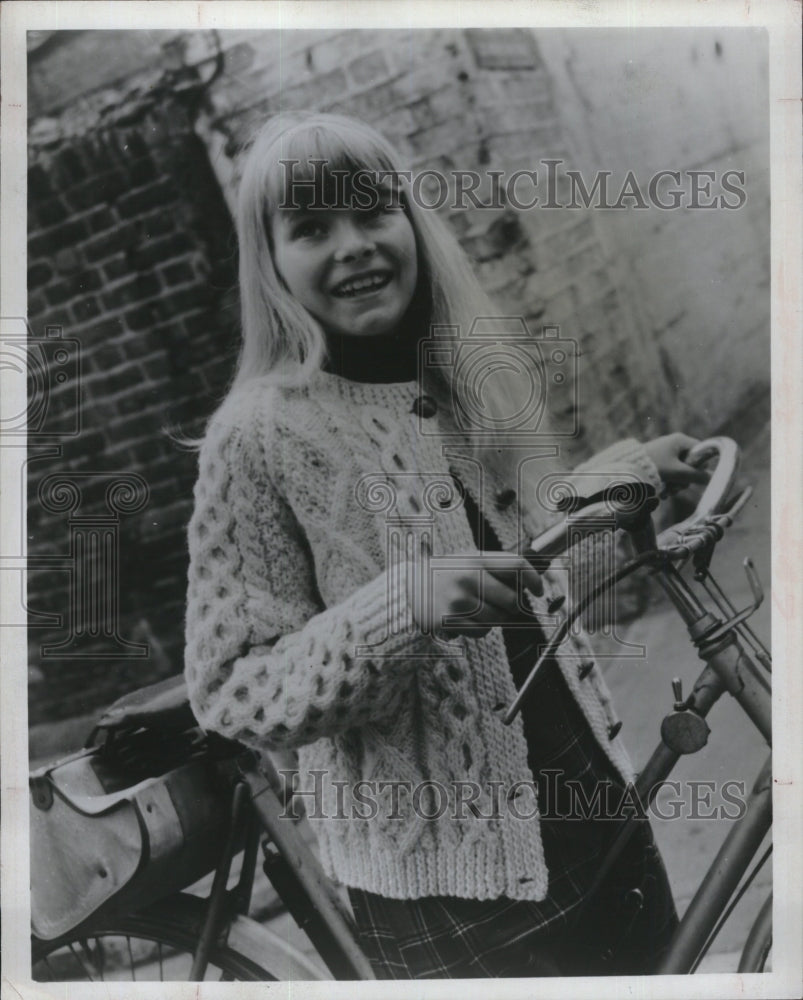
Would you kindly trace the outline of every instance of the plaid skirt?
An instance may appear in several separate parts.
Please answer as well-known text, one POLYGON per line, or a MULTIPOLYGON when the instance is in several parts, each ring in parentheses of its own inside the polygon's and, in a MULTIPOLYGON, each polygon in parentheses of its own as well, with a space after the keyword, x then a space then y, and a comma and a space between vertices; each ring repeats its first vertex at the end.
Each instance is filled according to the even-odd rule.
POLYGON ((536 677, 537 687, 523 711, 531 768, 539 792, 540 828, 549 875, 548 895, 541 903, 503 898, 487 901, 447 897, 428 897, 410 900, 391 899, 359 889, 348 889, 363 949, 380 979, 558 976, 649 974, 663 955, 678 922, 666 872, 646 819, 635 820, 633 834, 601 886, 587 899, 589 885, 624 818, 614 819, 625 787, 594 738, 554 662, 546 662, 536 677), (605 806, 582 819, 574 813, 578 786, 589 803, 603 784, 605 806))

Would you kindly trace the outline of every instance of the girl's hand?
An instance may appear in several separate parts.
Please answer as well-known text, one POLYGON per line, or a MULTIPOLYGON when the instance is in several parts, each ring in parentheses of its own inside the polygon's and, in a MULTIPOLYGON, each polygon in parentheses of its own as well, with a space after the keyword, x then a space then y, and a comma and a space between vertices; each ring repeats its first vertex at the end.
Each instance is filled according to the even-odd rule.
POLYGON ((539 574, 524 557, 504 552, 474 552, 462 554, 471 558, 467 568, 437 570, 437 557, 431 560, 431 585, 428 599, 421 594, 427 590, 415 584, 415 569, 408 577, 408 594, 416 624, 423 631, 437 630, 439 634, 447 638, 460 635, 476 637, 486 634, 495 625, 519 622, 527 619, 529 610, 520 596, 522 586, 537 596, 543 595, 543 584, 539 574), (443 618, 452 615, 470 616, 459 624, 443 627, 443 618))
POLYGON ((697 439, 676 431, 675 433, 656 438, 646 443, 644 447, 656 466, 662 479, 667 485, 681 487, 694 483, 706 484, 710 473, 687 464, 684 460, 689 451, 698 443, 697 439))

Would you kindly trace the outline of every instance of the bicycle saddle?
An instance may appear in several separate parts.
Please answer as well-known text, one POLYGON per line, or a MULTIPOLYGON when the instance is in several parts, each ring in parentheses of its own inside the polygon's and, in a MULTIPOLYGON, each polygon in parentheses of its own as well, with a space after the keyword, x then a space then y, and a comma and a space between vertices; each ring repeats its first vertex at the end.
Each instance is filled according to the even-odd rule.
POLYGON ((183 730, 197 725, 189 703, 189 699, 183 674, 178 674, 160 682, 138 689, 119 698, 103 712, 96 724, 97 728, 116 729, 139 727, 161 730, 183 730))

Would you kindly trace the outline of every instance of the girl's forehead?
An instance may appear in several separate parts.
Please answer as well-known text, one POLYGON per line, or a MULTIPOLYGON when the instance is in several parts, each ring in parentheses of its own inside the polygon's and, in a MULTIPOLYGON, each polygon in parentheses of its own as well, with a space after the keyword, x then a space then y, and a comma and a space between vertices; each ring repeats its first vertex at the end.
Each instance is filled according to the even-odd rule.
POLYGON ((319 125, 311 125, 282 135, 271 151, 271 162, 268 166, 266 194, 273 205, 288 203, 288 194, 293 193, 292 203, 299 204, 314 200, 314 184, 331 201, 345 189, 353 188, 356 183, 377 188, 394 184, 386 175, 397 173, 389 150, 383 146, 380 138, 347 128, 337 130, 319 125))
POLYGON ((381 205, 405 205, 403 179, 396 170, 358 165, 337 165, 319 161, 302 162, 292 159, 279 162, 278 177, 274 174, 268 195, 268 202, 273 212, 283 213, 302 210, 310 212, 335 209, 356 211, 372 210, 381 205))

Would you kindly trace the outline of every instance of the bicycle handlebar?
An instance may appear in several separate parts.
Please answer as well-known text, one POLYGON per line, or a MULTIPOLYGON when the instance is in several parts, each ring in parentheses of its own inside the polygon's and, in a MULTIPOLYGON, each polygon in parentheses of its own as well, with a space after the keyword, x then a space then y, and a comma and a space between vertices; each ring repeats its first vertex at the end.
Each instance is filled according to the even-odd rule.
MULTIPOLYGON (((739 466, 739 447, 732 439, 725 437, 713 437, 700 442, 691 449, 684 461, 696 468, 714 456, 719 460, 694 512, 687 518, 664 530, 657 539, 660 548, 678 544, 686 532, 722 511, 736 477, 739 466)), ((552 558, 565 552, 568 547, 585 536, 595 534, 617 521, 617 508, 615 498, 609 498, 601 502, 591 504, 568 516, 538 536, 525 546, 524 554, 537 570, 547 568, 552 558)))
POLYGON ((569 516, 536 538, 524 551, 525 556, 539 571, 548 568, 552 558, 566 550, 569 543, 607 528, 625 526, 634 531, 634 541, 639 535, 644 546, 635 545, 639 553, 625 565, 619 567, 589 593, 562 623, 530 673, 504 717, 505 724, 509 724, 518 712, 539 667, 563 641, 574 621, 603 590, 636 569, 653 561, 661 554, 671 557, 688 555, 691 548, 706 544, 709 537, 721 537, 722 528, 731 522, 733 514, 752 490, 749 486, 736 501, 730 513, 722 512, 738 471, 739 449, 735 442, 726 437, 714 437, 701 442, 689 452, 685 462, 696 467, 715 455, 719 459, 693 515, 667 529, 656 540, 649 514, 658 503, 654 489, 645 487, 641 501, 634 504, 633 484, 620 484, 631 488, 620 492, 628 498, 617 504, 618 484, 614 483, 603 502, 594 503, 569 516))
POLYGON ((713 437, 699 443, 690 450, 685 460, 690 465, 698 467, 716 454, 718 462, 694 512, 687 518, 664 530, 658 537, 660 547, 678 543, 684 533, 709 517, 721 512, 735 481, 739 467, 739 448, 735 441, 726 437, 713 437))

